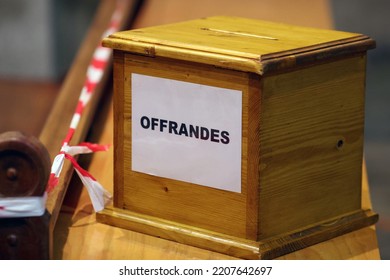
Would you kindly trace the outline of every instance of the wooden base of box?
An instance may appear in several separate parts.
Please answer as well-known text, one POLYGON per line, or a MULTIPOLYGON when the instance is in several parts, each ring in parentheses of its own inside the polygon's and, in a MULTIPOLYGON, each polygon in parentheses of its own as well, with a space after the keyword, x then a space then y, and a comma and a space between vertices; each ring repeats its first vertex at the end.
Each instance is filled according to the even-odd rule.
POLYGON ((378 215, 370 210, 361 210, 351 213, 314 225, 265 240, 257 241, 248 240, 197 228, 150 216, 136 213, 129 211, 111 207, 105 209, 97 214, 97 221, 102 223, 127 229, 193 246, 245 259, 272 259, 330 239, 335 237, 376 223, 378 219, 378 215))

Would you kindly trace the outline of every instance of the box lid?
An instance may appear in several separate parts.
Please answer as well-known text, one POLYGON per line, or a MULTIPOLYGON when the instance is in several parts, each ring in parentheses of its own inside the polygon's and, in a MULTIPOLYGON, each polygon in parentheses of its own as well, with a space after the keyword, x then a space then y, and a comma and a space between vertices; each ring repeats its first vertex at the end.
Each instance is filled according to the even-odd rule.
POLYGON ((364 35, 353 33, 304 27, 244 18, 218 16, 170 24, 118 32, 111 35, 103 40, 103 46, 125 51, 151 56, 173 58, 188 61, 203 63, 220 67, 263 74, 318 62, 322 60, 338 57, 366 50, 375 47, 375 41, 364 35))

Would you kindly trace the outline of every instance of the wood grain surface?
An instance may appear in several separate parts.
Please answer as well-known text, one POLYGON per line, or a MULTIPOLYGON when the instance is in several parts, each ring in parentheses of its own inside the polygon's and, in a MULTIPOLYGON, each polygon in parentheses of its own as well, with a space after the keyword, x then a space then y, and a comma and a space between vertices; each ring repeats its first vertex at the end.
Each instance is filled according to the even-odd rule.
MULTIPOLYGON (((101 43, 101 38, 109 23, 116 6, 116 1, 102 1, 98 8, 94 19, 77 54, 51 110, 47 118, 44 126, 39 136, 39 140, 44 144, 49 153, 52 160, 59 152, 70 125, 80 94, 85 82, 87 70, 96 47, 101 43)), ((94 96, 85 109, 77 129, 72 137, 71 145, 77 144, 85 140, 93 117, 96 111, 100 98, 103 94, 103 90, 111 76, 110 66, 106 66, 102 80, 95 89, 94 96)), ((73 173, 73 168, 69 162, 65 162, 58 186, 49 194, 46 206, 48 211, 51 215, 50 227, 52 231, 56 222, 67 188, 73 173)), ((126 12, 120 23, 121 27, 127 26, 129 19, 132 15, 133 4, 137 1, 127 0, 117 2, 126 12)))
MULTIPOLYGON (((96 222, 96 217, 86 191, 76 179, 71 184, 54 232, 54 259, 61 259, 181 259, 236 259, 230 256, 205 250, 171 241, 103 224, 96 222)), ((379 252, 374 225, 332 239, 278 258, 280 259, 379 259, 379 252)), ((113 150, 111 149, 107 152, 94 154, 92 160, 86 159, 81 163, 89 165, 89 170, 108 190, 112 191, 113 171, 112 167, 113 157, 113 150)), ((98 120, 94 121, 103 129, 98 139, 102 143, 113 143, 113 116, 112 107, 108 104, 110 109, 108 115, 102 114, 101 118, 105 118, 101 124, 98 120)), ((370 207, 369 193, 366 174, 363 172, 362 188, 363 192, 363 207, 370 207)))
POLYGON ((116 183, 115 192, 119 192, 114 203, 115 207, 162 218, 239 237, 256 239, 257 231, 257 223, 247 224, 247 216, 257 216, 256 205, 247 206, 247 202, 257 189, 258 177, 256 173, 248 174, 248 160, 258 162, 258 157, 248 156, 248 144, 257 144, 247 140, 259 130, 248 129, 248 122, 256 123, 251 119, 255 112, 249 111, 249 107, 256 110, 259 97, 259 88, 254 86, 255 82, 249 82, 250 73, 214 68, 204 65, 167 59, 151 58, 132 55, 126 53, 124 59, 124 79, 114 81, 121 84, 126 83, 121 91, 115 92, 114 99, 114 106, 121 112, 123 117, 117 116, 116 121, 117 126, 115 136, 114 146, 116 158, 114 175, 120 178, 116 183), (131 117, 131 89, 129 79, 132 73, 136 73, 200 84, 237 90, 243 92, 242 99, 242 169, 242 189, 240 193, 223 191, 215 188, 206 188, 202 186, 177 180, 146 175, 131 170, 131 127, 128 121, 131 117), (137 192, 137 197, 131 194, 137 192), (248 181, 252 182, 249 188, 248 181))
MULTIPOLYGON (((97 223, 87 192, 76 179, 71 182, 54 231, 54 258, 59 259, 234 259, 230 256, 221 254, 127 230, 97 223)), ((152 0, 147 2, 134 26, 141 27, 221 14, 228 15, 246 16, 294 24, 317 27, 331 28, 332 24, 328 1, 315 1, 309 6, 306 1, 291 2, 282 0, 274 1, 269 0, 252 2, 254 1, 210 1, 198 0, 191 10, 185 1, 172 0, 162 1, 152 0)), ((379 252, 376 238, 375 227, 371 226, 332 239, 281 257, 280 259, 379 259, 379 252)), ((89 171, 108 189, 112 191, 113 179, 113 148, 109 152, 96 154, 91 157, 85 156, 80 158, 81 165, 89 166, 89 171)), ((111 99, 107 98, 105 104, 96 118, 90 132, 89 140, 101 143, 113 143, 113 115, 111 99)), ((363 207, 371 208, 368 186, 365 169, 363 164, 362 193, 363 207)))
POLYGON ((115 49, 153 57, 163 57, 192 62, 196 62, 219 67, 264 74, 277 70, 284 70, 315 63, 334 57, 344 57, 350 53, 354 53, 358 50, 363 51, 374 46, 374 41, 365 35, 325 29, 312 28, 238 17, 215 16, 172 24, 118 32, 111 35, 103 40, 103 45, 115 49))
POLYGON ((263 78, 264 87, 262 91, 260 135, 260 217, 261 231, 259 239, 266 238, 360 209, 360 201, 361 171, 363 151, 365 56, 359 56, 263 78))

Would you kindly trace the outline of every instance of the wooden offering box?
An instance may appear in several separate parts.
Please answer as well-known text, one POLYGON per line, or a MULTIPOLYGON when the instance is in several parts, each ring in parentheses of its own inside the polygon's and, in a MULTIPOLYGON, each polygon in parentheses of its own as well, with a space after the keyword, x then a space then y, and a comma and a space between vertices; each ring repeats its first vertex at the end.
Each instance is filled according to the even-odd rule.
POLYGON ((114 49, 114 136, 114 205, 98 214, 98 220, 105 223, 242 258, 257 259, 273 258, 375 223, 379 217, 369 209, 361 209, 361 190, 363 147, 366 51, 376 45, 368 36, 344 32, 316 29, 234 17, 212 17, 192 21, 114 33, 103 41, 104 45, 114 49))

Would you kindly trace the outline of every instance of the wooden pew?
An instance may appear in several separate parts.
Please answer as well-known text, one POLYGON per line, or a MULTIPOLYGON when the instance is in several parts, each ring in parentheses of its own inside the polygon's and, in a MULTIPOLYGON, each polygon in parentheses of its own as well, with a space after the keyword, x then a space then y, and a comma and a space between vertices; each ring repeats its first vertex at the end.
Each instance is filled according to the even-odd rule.
MULTIPOLYGON (((47 119, 39 137, 40 141, 44 144, 53 160, 60 150, 63 140, 66 135, 76 107, 80 93, 85 81, 87 69, 91 60, 95 48, 100 44, 102 35, 109 24, 112 15, 116 7, 116 1, 101 1, 94 19, 63 84, 52 110, 47 119)), ((95 114, 99 113, 98 106, 100 100, 104 94, 111 93, 109 88, 111 76, 111 66, 107 66, 105 70, 102 80, 95 90, 94 98, 92 98, 84 112, 77 130, 72 139, 71 145, 77 144, 85 140, 95 114)), ((47 209, 51 216, 50 225, 50 232, 52 233, 58 217, 60 209, 70 181, 73 174, 73 168, 69 162, 65 162, 61 177, 58 186, 49 194, 47 202, 47 209)), ((125 0, 117 2, 125 12, 120 24, 120 29, 128 28, 131 24, 134 17, 141 5, 142 1, 134 0, 125 0)))

